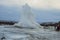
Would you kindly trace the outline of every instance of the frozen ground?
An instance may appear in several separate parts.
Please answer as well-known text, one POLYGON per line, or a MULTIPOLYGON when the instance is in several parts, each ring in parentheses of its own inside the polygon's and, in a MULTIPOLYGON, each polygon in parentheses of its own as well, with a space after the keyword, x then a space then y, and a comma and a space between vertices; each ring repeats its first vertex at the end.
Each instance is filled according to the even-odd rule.
POLYGON ((0 40, 1 40, 2 37, 6 37, 5 38, 4 40, 60 40, 60 32, 52 31, 45 29, 40 29, 42 28, 37 29, 33 29, 23 28, 17 28, 12 26, 8 26, 4 25, 6 26, 0 26, 0 40))

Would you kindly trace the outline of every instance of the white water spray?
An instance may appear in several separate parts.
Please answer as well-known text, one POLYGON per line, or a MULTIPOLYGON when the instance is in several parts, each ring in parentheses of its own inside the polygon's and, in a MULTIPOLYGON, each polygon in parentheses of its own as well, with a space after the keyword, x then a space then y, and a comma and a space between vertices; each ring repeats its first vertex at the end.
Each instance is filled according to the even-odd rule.
POLYGON ((35 28, 39 28, 40 26, 35 20, 35 15, 33 14, 31 9, 28 4, 25 4, 22 8, 21 18, 19 22, 16 24, 14 25, 17 26, 22 27, 35 28))

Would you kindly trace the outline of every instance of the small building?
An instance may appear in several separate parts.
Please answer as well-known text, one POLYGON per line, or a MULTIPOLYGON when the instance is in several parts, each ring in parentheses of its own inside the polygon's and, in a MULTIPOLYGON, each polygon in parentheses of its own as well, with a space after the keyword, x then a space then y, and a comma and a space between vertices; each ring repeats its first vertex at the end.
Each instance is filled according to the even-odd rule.
POLYGON ((44 29, 56 30, 57 28, 57 26, 60 22, 60 21, 58 22, 46 22, 39 24, 42 26, 43 26, 44 29))

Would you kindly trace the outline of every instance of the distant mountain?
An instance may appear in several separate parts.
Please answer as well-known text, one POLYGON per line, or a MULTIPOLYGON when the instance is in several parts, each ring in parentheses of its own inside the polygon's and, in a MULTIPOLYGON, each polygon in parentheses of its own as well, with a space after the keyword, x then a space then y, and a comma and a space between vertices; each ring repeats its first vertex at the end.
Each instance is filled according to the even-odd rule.
POLYGON ((0 6, 0 20, 7 20, 14 21, 18 21, 19 16, 20 18, 20 13, 18 8, 16 7, 12 7, 0 6))
MULTIPOLYGON (((32 12, 37 15, 36 20, 38 22, 46 22, 55 21, 53 22, 57 21, 60 21, 60 10, 46 10, 38 9, 40 10, 32 8, 32 12)), ((0 20, 6 20, 15 21, 19 21, 20 19, 21 8, 20 8, 16 6, 12 7, 4 6, 0 5, 0 20)))

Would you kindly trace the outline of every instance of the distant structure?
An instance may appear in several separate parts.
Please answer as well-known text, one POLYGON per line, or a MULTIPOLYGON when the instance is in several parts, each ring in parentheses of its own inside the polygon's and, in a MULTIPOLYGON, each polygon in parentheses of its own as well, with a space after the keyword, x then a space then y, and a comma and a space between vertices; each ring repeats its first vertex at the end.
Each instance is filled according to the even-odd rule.
POLYGON ((58 31, 60 31, 60 21, 56 22, 44 22, 39 25, 43 26, 44 29, 49 29, 53 30, 51 29, 58 31))

